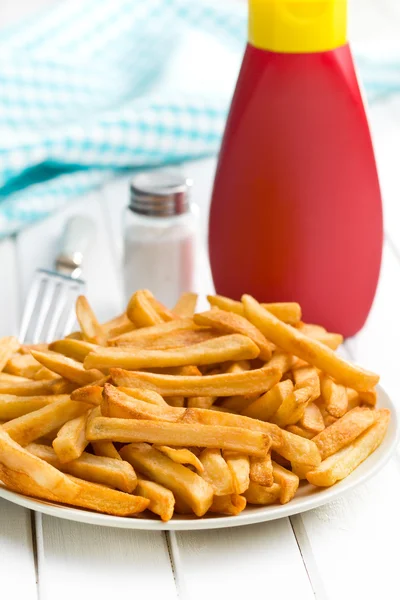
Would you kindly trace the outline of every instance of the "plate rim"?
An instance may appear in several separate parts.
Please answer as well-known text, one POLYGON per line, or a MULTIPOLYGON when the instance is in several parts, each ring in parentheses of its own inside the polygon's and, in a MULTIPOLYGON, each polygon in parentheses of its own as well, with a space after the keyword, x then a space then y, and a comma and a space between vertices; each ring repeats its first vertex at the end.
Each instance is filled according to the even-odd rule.
POLYGON ((334 500, 339 496, 364 483, 375 475, 391 458, 400 440, 399 412, 396 406, 382 386, 378 385, 378 408, 389 408, 392 413, 387 436, 391 434, 391 438, 386 438, 380 447, 371 455, 349 476, 333 486, 326 488, 319 488, 321 491, 309 497, 300 498, 297 503, 288 502, 288 504, 246 509, 237 516, 219 516, 186 519, 182 518, 166 522, 140 517, 119 517, 90 511, 65 505, 57 505, 41 500, 29 497, 7 489, 0 481, 0 497, 25 508, 54 517, 77 522, 108 527, 154 531, 190 531, 236 527, 265 522, 295 515, 317 508, 334 500), (365 472, 357 476, 357 470, 364 465, 365 472), (365 469, 365 465, 375 457, 369 469, 365 469))

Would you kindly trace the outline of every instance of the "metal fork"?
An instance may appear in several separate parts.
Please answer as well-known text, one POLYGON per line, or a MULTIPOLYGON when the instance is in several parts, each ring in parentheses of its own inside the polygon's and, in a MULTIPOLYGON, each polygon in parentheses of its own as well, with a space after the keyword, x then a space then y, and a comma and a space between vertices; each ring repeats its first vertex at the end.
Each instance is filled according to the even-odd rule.
POLYGON ((75 322, 75 302, 77 297, 84 292, 85 282, 81 279, 82 265, 84 254, 94 237, 94 224, 89 218, 82 216, 71 217, 67 223, 62 237, 60 251, 56 259, 54 271, 42 269, 37 270, 28 293, 23 314, 19 336, 20 342, 31 343, 43 342, 47 343, 70 333, 75 322))

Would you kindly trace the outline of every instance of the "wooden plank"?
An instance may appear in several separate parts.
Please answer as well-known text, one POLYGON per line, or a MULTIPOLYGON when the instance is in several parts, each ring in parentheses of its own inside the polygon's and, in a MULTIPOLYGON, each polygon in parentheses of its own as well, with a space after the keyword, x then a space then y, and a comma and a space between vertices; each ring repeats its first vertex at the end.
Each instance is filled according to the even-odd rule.
POLYGON ((18 333, 18 320, 19 300, 16 261, 15 248, 13 238, 7 238, 0 242, 0 261, 1 269, 0 292, 0 337, 18 333))
POLYGON ((43 539, 38 548, 40 575, 40 600, 68 600, 94 597, 98 600, 108 600, 112 598, 162 598, 166 600, 175 600, 177 595, 165 537, 162 533, 108 528, 89 525, 43 516, 43 539))
POLYGON ((300 552, 288 518, 272 522, 220 530, 185 532, 170 532, 170 542, 175 568, 179 597, 188 600, 204 600, 204 598, 228 598, 232 600, 242 600, 257 590, 258 597, 264 597, 314 599, 314 594, 304 566, 300 552))
POLYGON ((31 531, 30 511, 0 498, 0 563, 1 597, 12 599, 37 600, 35 565, 31 531))

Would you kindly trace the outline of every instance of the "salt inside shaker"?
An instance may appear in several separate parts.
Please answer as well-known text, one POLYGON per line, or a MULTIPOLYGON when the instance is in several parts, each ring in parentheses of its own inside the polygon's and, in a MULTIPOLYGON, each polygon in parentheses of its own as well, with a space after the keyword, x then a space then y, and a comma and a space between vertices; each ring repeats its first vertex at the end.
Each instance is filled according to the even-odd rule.
POLYGON ((178 173, 166 171, 155 171, 140 174, 132 179, 130 186, 130 203, 124 216, 125 237, 124 242, 124 279, 125 293, 128 298, 136 290, 145 288, 150 290, 154 296, 167 306, 172 307, 184 291, 193 291, 194 280, 197 222, 197 208, 190 200, 191 181, 178 173))

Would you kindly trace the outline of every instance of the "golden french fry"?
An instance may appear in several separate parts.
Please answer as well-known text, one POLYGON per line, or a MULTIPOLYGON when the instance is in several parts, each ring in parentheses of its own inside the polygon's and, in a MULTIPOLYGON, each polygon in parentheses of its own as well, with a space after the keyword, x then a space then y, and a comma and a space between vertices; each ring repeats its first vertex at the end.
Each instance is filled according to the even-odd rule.
POLYGON ((152 420, 171 421, 177 421, 183 413, 185 409, 180 410, 175 408, 170 407, 166 404, 160 405, 152 404, 146 401, 139 400, 136 398, 129 396, 113 386, 105 384, 103 394, 103 400, 101 406, 101 412, 103 416, 119 418, 152 420))
POLYGON ((331 333, 327 332, 326 329, 320 326, 312 324, 303 323, 299 322, 296 326, 303 334, 314 339, 327 346, 333 350, 335 350, 341 345, 343 341, 343 337, 341 334, 331 333))
POLYGON ((149 500, 145 498, 113 489, 99 484, 90 482, 68 475, 67 477, 78 486, 79 490, 78 496, 75 497, 72 502, 67 502, 60 496, 59 501, 99 512, 117 516, 132 516, 145 510, 149 505, 149 500))
POLYGON ((76 305, 76 316, 81 329, 83 339, 86 341, 101 345, 105 345, 107 336, 106 336, 102 327, 98 321, 86 297, 81 295, 77 298, 76 305))
POLYGON ((267 361, 271 358, 273 347, 260 332, 257 328, 252 325, 248 320, 241 316, 234 313, 222 310, 217 308, 210 311, 194 315, 194 321, 197 325, 204 326, 208 326, 224 334, 232 334, 237 333, 248 337, 256 344, 259 349, 259 355, 260 359, 267 361))
POLYGON ((9 337, 0 338, 0 372, 2 371, 9 360, 14 353, 19 349, 20 345, 16 337, 9 336, 9 337))
POLYGON ((139 345, 145 341, 147 343, 151 343, 158 340, 164 336, 181 331, 204 331, 204 328, 197 327, 192 318, 183 318, 172 321, 162 322, 153 326, 148 326, 142 327, 108 340, 108 345, 113 346, 139 345))
POLYGON ((0 382, 15 383, 13 382, 22 383, 26 383, 30 381, 28 378, 23 377, 6 373, 1 371, 0 376, 0 382))
POLYGON ((136 493, 142 497, 147 498, 149 501, 148 509, 154 513, 159 515, 164 522, 169 521, 172 517, 174 512, 175 500, 173 493, 168 489, 158 483, 140 478, 138 481, 136 489, 136 493))
POLYGON ((148 290, 142 290, 143 294, 146 296, 149 303, 156 312, 162 319, 165 322, 180 318, 171 311, 163 304, 154 297, 152 293, 148 290))
POLYGON ((350 388, 346 388, 348 401, 348 411, 352 410, 352 409, 361 405, 362 401, 360 395, 357 391, 350 388))
POLYGON ((49 350, 56 352, 65 356, 73 359, 79 362, 83 362, 86 356, 91 352, 95 350, 98 346, 90 342, 82 340, 68 339, 62 339, 54 342, 49 345, 49 350))
POLYGON ((148 290, 140 290, 133 294, 133 295, 129 301, 127 308, 127 316, 134 324, 138 328, 151 326, 163 323, 164 319, 162 318, 149 300, 149 294, 152 296, 148 290))
POLYGON ((71 393, 71 400, 75 401, 84 402, 95 406, 101 404, 102 400, 103 386, 97 385, 92 385, 90 384, 83 387, 79 388, 75 390, 71 393))
POLYGON ((198 297, 195 293, 188 292, 182 294, 178 301, 172 310, 173 313, 179 317, 192 317, 195 311, 196 306, 198 297))
POLYGON ((139 400, 152 404, 162 406, 168 406, 167 402, 163 398, 160 394, 151 390, 144 389, 138 388, 130 388, 121 386, 117 389, 125 394, 139 400))
POLYGON ((56 376, 57 378, 57 374, 51 371, 42 365, 33 375, 32 379, 37 380, 53 380, 56 376))
MULTIPOLYGON (((199 328, 197 330, 185 329, 179 329, 166 334, 152 337, 144 337, 126 341, 124 340, 117 342, 109 343, 109 346, 117 347, 123 349, 129 349, 133 351, 137 349, 156 350, 168 350, 182 348, 217 338, 218 334, 207 328, 199 328)), ((136 331, 144 331, 151 328, 143 328, 136 331)))
POLYGON ((81 363, 57 353, 52 352, 44 353, 32 351, 32 354, 37 361, 53 371, 61 375, 67 379, 80 385, 84 385, 92 383, 104 377, 103 373, 95 369, 86 370, 81 363))
POLYGON ((68 398, 63 400, 59 400, 42 408, 9 421, 2 426, 5 431, 17 442, 22 446, 34 441, 60 427, 66 422, 81 415, 89 409, 90 405, 77 402, 73 402, 68 398))
POLYGON ((325 425, 323 417, 321 411, 317 405, 313 403, 309 403, 305 408, 303 415, 299 421, 299 425, 304 428, 308 430, 317 434, 321 432, 325 429, 325 425))
POLYGON ((176 463, 160 452, 156 450, 147 444, 130 444, 123 447, 121 451, 121 455, 123 459, 128 461, 135 469, 157 483, 161 484, 172 491, 175 497, 180 499, 193 510, 196 515, 200 517, 204 515, 212 504, 214 492, 212 486, 198 475, 185 466, 176 463))
MULTIPOLYGON (((272 303, 262 304, 262 306, 268 310, 279 319, 289 324, 294 325, 300 321, 301 317, 301 309, 299 304, 288 302, 286 303, 272 303)), ((223 310, 229 311, 242 316, 245 316, 244 312, 244 308, 241 302, 235 301, 222 296, 209 296, 206 297, 212 307, 217 307, 223 310)))
POLYGON ((83 414, 68 421, 62 426, 52 444, 54 450, 58 458, 61 463, 67 463, 80 457, 88 444, 85 433, 89 410, 83 414))
MULTIPOLYGON (((157 421, 117 418, 98 417, 92 420, 87 426, 86 435, 88 440, 110 440, 124 443, 135 442, 145 442, 162 445, 180 446, 196 446, 206 448, 218 448, 246 453, 250 455, 263 456, 269 448, 270 440, 268 435, 235 427, 201 425, 197 423, 170 422, 166 428, 165 422, 157 421)), ((190 410, 202 410, 200 409, 186 409, 190 410)))
POLYGON ((315 435, 315 432, 308 430, 301 426, 294 424, 296 425, 290 425, 286 427, 287 431, 301 437, 308 439, 313 439, 315 435))
POLYGON ((361 391, 360 390, 359 395, 361 402, 373 407, 376 405, 377 399, 377 392, 376 387, 372 389, 367 391, 361 391))
POLYGON ((272 357, 268 363, 267 366, 271 368, 278 368, 282 374, 282 375, 286 373, 292 366, 293 361, 293 357, 289 354, 282 351, 278 350, 274 352, 272 357))
POLYGON ((103 331, 107 338, 113 338, 120 335, 127 333, 134 330, 135 328, 134 324, 130 321, 125 312, 124 313, 102 324, 103 331))
POLYGON ((362 369, 350 363, 338 355, 334 351, 315 340, 306 336, 300 331, 282 322, 264 308, 250 296, 244 295, 242 299, 245 309, 245 315, 267 338, 287 352, 299 357, 333 377, 337 382, 349 387, 362 391, 368 390, 376 385, 379 381, 379 376, 371 372, 362 369))
POLYGON ((122 460, 120 456, 113 443, 108 441, 92 441, 91 445, 95 455, 102 457, 106 457, 119 460, 122 460))
POLYGON ((187 448, 174 448, 164 445, 159 446, 154 446, 154 448, 165 454, 172 460, 177 463, 182 464, 187 464, 191 465, 200 473, 204 472, 204 467, 202 463, 196 455, 187 448))
MULTIPOLYGON (((229 412, 238 413, 244 413, 245 409, 254 401, 254 394, 244 396, 242 395, 225 398, 220 402, 219 407, 213 407, 225 410, 229 412)), ((190 407, 189 400, 188 398, 188 407, 190 407)), ((199 407, 197 408, 208 408, 206 407, 199 407)))
POLYGON ((298 476, 299 480, 306 480, 307 478, 307 473, 314 468, 309 465, 292 462, 291 464, 293 473, 298 476))
POLYGON ((199 459, 203 467, 203 470, 200 474, 202 478, 210 484, 213 487, 215 496, 222 496, 235 493, 235 489, 231 471, 221 454, 220 450, 216 448, 205 448, 200 454, 199 459))
POLYGON ((229 365, 225 371, 227 373, 238 373, 248 371, 251 369, 251 363, 247 360, 240 360, 242 361, 237 361, 233 362, 229 365))
POLYGON ((64 337, 66 338, 64 339, 69 339, 82 340, 83 338, 81 332, 75 331, 76 332, 72 332, 64 337))
POLYGON ((293 395, 293 383, 289 380, 285 380, 274 385, 270 390, 248 405, 245 409, 241 411, 243 415, 264 421, 270 420, 285 400, 289 397, 293 395))
POLYGON ((273 461, 272 460, 273 474, 274 482, 280 484, 280 500, 281 504, 285 504, 292 500, 296 493, 299 485, 299 477, 295 474, 273 461))
POLYGON ((378 416, 376 422, 351 443, 334 454, 325 459, 316 469, 312 470, 307 473, 307 480, 314 485, 323 487, 330 486, 346 477, 373 452, 382 442, 388 428, 390 417, 390 411, 386 409, 382 409, 378 411, 378 416))
POLYGON ((132 493, 136 487, 137 482, 137 478, 133 468, 130 464, 120 458, 116 459, 102 456, 97 456, 84 452, 78 458, 66 463, 61 462, 58 456, 51 447, 44 445, 32 443, 27 446, 26 450, 48 463, 60 471, 91 482, 98 483, 112 487, 128 493, 132 493))
POLYGON ((313 438, 320 452, 322 460, 323 460, 335 453, 345 446, 351 443, 369 427, 374 423, 378 415, 377 412, 366 407, 356 407, 347 413, 323 431, 313 438))
POLYGON ((228 451, 224 451, 223 456, 231 472, 234 489, 234 494, 242 494, 248 488, 250 480, 250 460, 248 456, 243 454, 228 451))
POLYGON ((70 399, 68 395, 26 396, 4 395, 6 394, 0 396, 0 419, 3 421, 8 421, 19 417, 37 410, 45 406, 60 400, 65 400, 70 399))
POLYGON ((266 456, 261 458, 257 457, 250 457, 250 469, 249 476, 250 480, 262 486, 268 487, 272 486, 274 482, 273 475, 273 470, 272 465, 271 454, 269 451, 266 456))
POLYGON ((32 379, 37 372, 42 366, 32 355, 28 354, 13 354, 4 366, 4 372, 7 373, 20 376, 27 378, 32 379))
POLYGON ((236 334, 227 336, 192 345, 186 348, 166 350, 148 350, 138 349, 125 351, 118 348, 100 348, 86 356, 84 363, 85 369, 99 368, 122 367, 128 369, 137 369, 159 367, 170 367, 190 365, 203 365, 232 360, 249 359, 256 358, 259 353, 258 347, 247 336, 236 334))
POLYGON ((210 508, 209 507, 209 512, 223 514, 232 516, 236 516, 242 512, 246 506, 247 502, 245 497, 237 494, 231 494, 233 495, 221 496, 214 496, 213 502, 210 508))
POLYGON ((302 438, 280 429, 277 425, 261 421, 244 416, 223 412, 218 412, 214 410, 188 408, 183 413, 180 419, 181 422, 198 423, 209 425, 218 425, 243 428, 253 431, 259 431, 270 436, 272 447, 289 460, 294 460, 299 456, 299 462, 304 462, 318 465, 320 461, 319 451, 313 442, 302 438))
POLYGON ((342 385, 335 383, 330 377, 322 376, 321 381, 321 395, 324 401, 326 410, 334 417, 339 418, 343 416, 347 412, 348 406, 347 388, 342 385))
POLYGON ((109 369, 112 381, 116 386, 137 387, 149 389, 156 391, 164 397, 169 396, 182 396, 186 397, 197 396, 228 396, 264 392, 268 390, 280 380, 281 372, 277 369, 266 366, 249 372, 201 376, 179 376, 163 375, 141 372, 134 372, 116 368, 109 369))
POLYGON ((32 349, 40 351, 44 351, 48 350, 48 344, 43 343, 40 343, 36 344, 22 344, 19 349, 18 352, 21 354, 26 354, 31 355, 31 351, 32 349))
POLYGON ((9 394, 21 396, 48 395, 56 393, 62 393, 61 391, 56 389, 56 384, 65 382, 62 378, 51 380, 46 380, 34 381, 27 379, 19 379, 17 380, 14 378, 10 380, 11 375, 7 375, 8 380, 2 379, 0 381, 0 394, 9 394))
POLYGON ((185 398, 182 396, 170 396, 168 397, 167 398, 167 404, 173 407, 184 407, 185 405, 185 398))
POLYGON ((285 397, 277 411, 270 419, 271 422, 275 423, 281 427, 297 423, 302 418, 305 409, 312 397, 312 389, 308 387, 296 389, 285 397))
POLYGON ((317 369, 310 367, 303 367, 293 370, 293 377, 296 389, 302 389, 306 388, 310 390, 309 401, 312 402, 318 398, 321 393, 320 384, 320 380, 319 375, 317 369))
POLYGON ((189 407, 206 408, 210 408, 217 399, 217 397, 213 396, 198 396, 196 397, 188 398, 187 405, 189 407))
POLYGON ((68 501, 73 500, 79 493, 79 488, 62 473, 50 465, 30 453, 11 438, 2 426, 0 429, 0 463, 3 468, 7 469, 7 473, 1 472, 0 479, 8 486, 12 487, 23 494, 34 495, 31 488, 39 487, 49 494, 52 499, 60 494, 68 501))
POLYGON ((264 505, 268 505, 276 503, 280 499, 281 490, 280 485, 276 483, 269 487, 262 486, 252 481, 251 480, 249 486, 244 495, 246 499, 249 504, 264 505))

